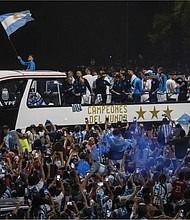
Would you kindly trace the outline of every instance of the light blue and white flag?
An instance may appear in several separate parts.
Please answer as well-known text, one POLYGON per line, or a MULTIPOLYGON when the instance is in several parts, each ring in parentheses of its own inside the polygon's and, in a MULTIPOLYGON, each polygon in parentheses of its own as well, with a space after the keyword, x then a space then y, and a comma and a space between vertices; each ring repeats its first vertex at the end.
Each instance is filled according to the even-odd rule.
POLYGON ((23 26, 28 22, 34 20, 31 16, 31 14, 29 10, 27 10, 25 11, 17 12, 13 13, 9 13, 1 15, 0 16, 0 21, 6 32, 8 36, 9 36, 18 29, 23 26))

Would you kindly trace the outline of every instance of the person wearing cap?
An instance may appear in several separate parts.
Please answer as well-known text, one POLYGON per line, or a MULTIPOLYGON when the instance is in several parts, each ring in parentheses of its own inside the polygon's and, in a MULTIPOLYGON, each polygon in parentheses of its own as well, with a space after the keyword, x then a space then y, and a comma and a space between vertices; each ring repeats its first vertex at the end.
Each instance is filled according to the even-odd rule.
POLYGON ((153 71, 152 70, 148 70, 144 73, 146 74, 150 77, 152 75, 153 71))

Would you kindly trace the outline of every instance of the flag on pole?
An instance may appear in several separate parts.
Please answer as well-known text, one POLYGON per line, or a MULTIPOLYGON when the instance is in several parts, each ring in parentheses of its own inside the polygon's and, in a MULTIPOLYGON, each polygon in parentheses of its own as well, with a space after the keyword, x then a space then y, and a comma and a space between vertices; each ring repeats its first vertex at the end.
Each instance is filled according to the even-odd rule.
POLYGON ((23 26, 28 22, 34 20, 31 16, 31 14, 29 10, 24 11, 12 13, 9 13, 1 15, 0 16, 0 21, 6 32, 9 37, 12 33, 13 33, 18 29, 23 26))

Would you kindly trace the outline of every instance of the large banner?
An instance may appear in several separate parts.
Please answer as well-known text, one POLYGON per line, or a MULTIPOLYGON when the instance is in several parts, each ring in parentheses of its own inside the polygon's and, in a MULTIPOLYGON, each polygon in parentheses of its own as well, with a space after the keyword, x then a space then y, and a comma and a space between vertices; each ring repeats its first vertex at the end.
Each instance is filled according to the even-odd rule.
POLYGON ((165 103, 163 104, 154 104, 122 105, 117 105, 81 106, 77 106, 77 110, 80 107, 79 111, 73 111, 73 107, 58 107, 52 106, 37 108, 31 108, 33 109, 26 108, 23 112, 18 115, 17 123, 16 127, 22 128, 23 126, 25 127, 33 123, 34 124, 44 123, 47 119, 51 120, 54 124, 61 125, 68 125, 85 124, 85 118, 87 117, 90 124, 94 124, 96 122, 102 125, 105 121, 105 118, 108 116, 110 123, 115 123, 118 121, 127 121, 132 122, 135 116, 139 122, 144 122, 161 121, 165 115, 169 116, 172 120, 177 121, 181 120, 182 125, 189 125, 190 109, 190 103, 165 103))

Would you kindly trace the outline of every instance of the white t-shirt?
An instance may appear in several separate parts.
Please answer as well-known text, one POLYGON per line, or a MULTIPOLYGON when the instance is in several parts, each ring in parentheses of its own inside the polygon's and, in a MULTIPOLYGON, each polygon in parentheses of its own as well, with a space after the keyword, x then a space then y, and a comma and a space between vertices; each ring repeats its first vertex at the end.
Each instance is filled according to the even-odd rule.
POLYGON ((85 78, 88 82, 91 88, 92 89, 94 81, 95 81, 97 77, 95 76, 90 75, 86 75, 82 77, 85 78))
POLYGON ((168 79, 166 82, 166 91, 168 95, 169 98, 173 99, 177 99, 176 89, 177 87, 177 83, 173 80, 172 79, 168 79))
POLYGON ((40 180, 38 183, 38 184, 30 186, 29 184, 28 188, 30 189, 33 189, 35 187, 39 190, 43 188, 44 182, 45 181, 40 180))
POLYGON ((53 197, 53 201, 54 201, 56 211, 59 212, 61 211, 62 199, 63 201, 64 195, 62 191, 58 196, 53 197))
POLYGON ((142 87, 145 91, 145 93, 148 93, 151 88, 151 80, 149 79, 145 81, 143 79, 142 82, 142 87), (146 91, 147 90, 149 91, 146 91))

